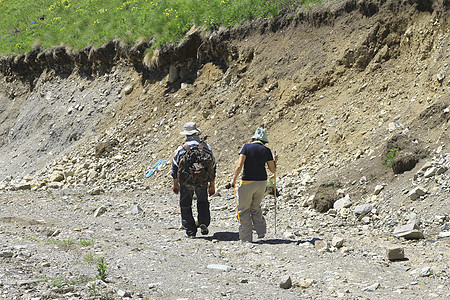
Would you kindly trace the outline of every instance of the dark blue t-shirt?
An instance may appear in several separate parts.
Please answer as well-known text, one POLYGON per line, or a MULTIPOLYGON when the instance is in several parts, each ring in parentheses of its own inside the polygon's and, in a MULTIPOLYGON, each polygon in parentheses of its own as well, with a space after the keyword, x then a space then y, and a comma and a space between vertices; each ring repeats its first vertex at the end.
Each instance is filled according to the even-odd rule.
POLYGON ((265 165, 267 161, 273 160, 273 158, 271 150, 262 144, 258 142, 253 142, 255 143, 245 144, 239 153, 245 155, 246 159, 244 163, 242 180, 255 181, 262 181, 267 180, 267 175, 265 165))

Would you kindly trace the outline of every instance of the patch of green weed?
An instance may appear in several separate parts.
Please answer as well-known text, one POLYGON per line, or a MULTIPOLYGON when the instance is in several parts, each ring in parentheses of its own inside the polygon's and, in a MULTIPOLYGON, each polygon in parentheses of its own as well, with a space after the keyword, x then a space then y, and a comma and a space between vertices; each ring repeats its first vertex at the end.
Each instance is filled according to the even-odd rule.
POLYGON ((55 287, 60 288, 67 285, 67 284, 64 278, 60 277, 55 277, 50 280, 50 284, 55 287))
POLYGON ((84 238, 86 239, 80 239, 79 244, 85 246, 89 246, 94 244, 94 240, 89 238, 84 238))
POLYGON ((394 159, 399 151, 399 149, 397 148, 391 148, 388 152, 386 157, 384 161, 386 168, 392 168, 392 164, 394 159))
POLYGON ((98 261, 97 270, 98 274, 97 274, 96 278, 102 280, 102 281, 106 281, 107 275, 107 267, 103 257, 101 257, 98 261))
POLYGON ((76 243, 72 240, 70 239, 66 239, 64 240, 51 240, 46 242, 45 244, 63 245, 67 245, 66 246, 75 244, 76 243))
POLYGON ((94 255, 91 253, 89 254, 85 257, 84 258, 85 261, 88 262, 94 261, 95 259, 94 255))

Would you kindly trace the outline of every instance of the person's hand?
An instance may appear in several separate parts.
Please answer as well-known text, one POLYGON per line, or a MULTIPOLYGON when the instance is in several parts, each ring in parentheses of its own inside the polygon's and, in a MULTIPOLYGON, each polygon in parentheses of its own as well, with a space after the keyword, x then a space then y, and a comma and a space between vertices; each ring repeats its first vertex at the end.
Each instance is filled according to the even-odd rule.
POLYGON ((235 180, 234 179, 228 183, 225 187, 225 188, 230 189, 231 188, 235 188, 235 180))
POLYGON ((173 192, 176 194, 178 194, 180 190, 179 184, 174 182, 173 187, 173 192))
POLYGON ((209 195, 210 196, 211 196, 215 194, 215 183, 213 182, 211 182, 209 186, 209 191, 208 189, 209 195))
POLYGON ((278 160, 278 156, 275 151, 274 157, 273 155, 274 160, 275 164, 278 160))

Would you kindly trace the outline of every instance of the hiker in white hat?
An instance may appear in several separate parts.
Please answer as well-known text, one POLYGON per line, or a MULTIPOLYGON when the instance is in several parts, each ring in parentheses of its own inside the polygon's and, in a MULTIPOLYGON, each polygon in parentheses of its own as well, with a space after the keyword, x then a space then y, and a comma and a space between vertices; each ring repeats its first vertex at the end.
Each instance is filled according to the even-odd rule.
POLYGON ((173 191, 176 194, 180 193, 180 204, 182 224, 188 238, 194 238, 199 227, 202 234, 206 236, 209 232, 208 226, 211 220, 208 196, 212 196, 215 192, 215 160, 211 148, 205 141, 200 139, 201 132, 197 127, 195 122, 189 122, 184 125, 184 129, 180 134, 186 136, 185 143, 177 148, 172 163, 173 191), (192 205, 194 193, 197 195, 197 209, 198 221, 196 222, 193 216, 192 209, 192 205))
POLYGON ((276 173, 276 162, 278 159, 277 155, 273 156, 271 151, 265 144, 269 142, 267 136, 267 132, 264 128, 258 127, 252 137, 251 143, 246 143, 239 153, 239 158, 234 171, 234 175, 230 185, 234 188, 241 170, 243 169, 243 173, 238 190, 238 211, 240 223, 239 228, 239 237, 242 242, 252 242, 252 231, 254 227, 257 234, 258 238, 263 238, 266 233, 266 222, 261 209, 261 203, 266 191, 267 179, 266 164, 272 173, 276 173))

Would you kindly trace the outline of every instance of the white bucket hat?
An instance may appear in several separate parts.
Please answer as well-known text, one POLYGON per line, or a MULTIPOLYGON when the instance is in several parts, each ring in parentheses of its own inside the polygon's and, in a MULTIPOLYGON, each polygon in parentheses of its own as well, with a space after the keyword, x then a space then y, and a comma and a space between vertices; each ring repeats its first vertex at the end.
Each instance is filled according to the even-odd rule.
POLYGON ((184 131, 180 132, 181 135, 193 135, 195 134, 200 135, 201 133, 201 132, 197 127, 195 122, 189 122, 184 125, 184 131))
POLYGON ((269 142, 267 138, 267 130, 260 127, 258 127, 255 132, 251 139, 254 139, 259 140, 265 143, 267 143, 269 142))

